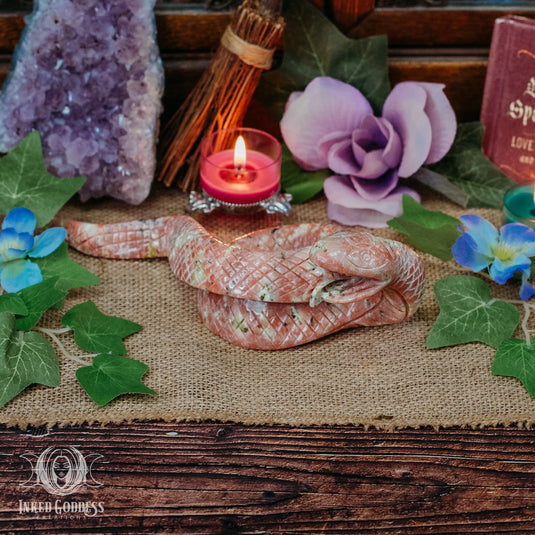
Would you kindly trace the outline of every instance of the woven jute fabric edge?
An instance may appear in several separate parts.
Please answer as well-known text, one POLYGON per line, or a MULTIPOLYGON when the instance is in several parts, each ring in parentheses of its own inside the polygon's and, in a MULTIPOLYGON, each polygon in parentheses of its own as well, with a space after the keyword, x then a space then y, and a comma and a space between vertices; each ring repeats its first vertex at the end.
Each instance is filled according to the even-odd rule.
MULTIPOLYGON (((100 286, 75 291, 68 299, 68 307, 90 298, 107 314, 121 316, 144 325, 144 330, 126 340, 130 356, 148 364, 150 368, 143 380, 160 396, 122 396, 101 409, 91 402, 74 377, 76 365, 61 361, 62 383, 57 389, 34 385, 0 409, 0 423, 12 427, 122 424, 137 421, 193 422, 207 421, 230 422, 246 425, 279 425, 298 426, 353 425, 388 430, 429 427, 535 426, 535 402, 517 379, 494 376, 491 371, 493 352, 487 345, 475 344, 437 350, 425 350, 425 340, 439 310, 432 291, 432 283, 448 273, 441 262, 424 255, 428 276, 428 288, 420 309, 410 320, 398 325, 347 330, 305 346, 282 351, 260 352, 234 347, 209 332, 200 321, 196 309, 195 291, 175 279, 165 260, 131 261, 102 260, 73 254, 74 258, 103 279, 100 286)), ((183 213, 186 200, 184 195, 176 191, 158 189, 142 207, 128 207, 114 201, 100 201, 88 204, 71 203, 62 212, 62 216, 95 222, 117 222, 183 213)), ((215 215, 202 219, 211 232, 231 234, 284 223, 327 222, 324 199, 319 198, 296 209, 296 214, 288 220, 259 216, 247 222, 223 215, 215 215)), ((423 201, 429 209, 446 211, 457 217, 464 211, 442 200, 429 197, 423 201)), ((500 224, 499 211, 484 210, 477 212, 500 224)), ((517 296, 518 289, 513 286, 496 290, 509 298, 517 296)), ((377 234, 402 240, 402 236, 391 229, 384 229, 377 234)), ((58 311, 45 320, 57 324, 61 317, 58 311)))

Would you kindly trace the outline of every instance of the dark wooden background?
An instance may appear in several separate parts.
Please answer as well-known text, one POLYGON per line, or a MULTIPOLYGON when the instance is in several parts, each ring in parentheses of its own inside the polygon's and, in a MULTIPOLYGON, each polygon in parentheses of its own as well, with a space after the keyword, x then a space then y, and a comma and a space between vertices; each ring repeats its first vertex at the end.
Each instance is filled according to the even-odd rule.
POLYGON ((48 432, 42 428, 26 431, 0 429, 0 490, 2 498, 0 516, 0 533, 137 533, 234 534, 448 534, 535 533, 535 436, 532 430, 491 428, 480 430, 463 429, 378 431, 349 426, 292 428, 210 423, 144 423, 105 427, 94 426, 58 429, 48 432), (57 448, 75 445, 84 455, 99 454, 103 456, 94 462, 92 475, 101 486, 84 488, 69 497, 50 496, 43 488, 21 486, 33 476, 30 463, 20 456, 29 453, 39 454, 47 447, 57 448), (19 513, 19 501, 87 501, 102 502, 104 511, 93 517, 19 513))
MULTIPOLYGON (((18 429, 0 426, 0 533, 28 534, 125 533, 255 534, 283 533, 304 534, 402 534, 535 533, 535 433, 524 428, 446 429, 423 429, 389 432, 350 426, 317 427, 249 426, 215 422, 187 423, 138 422, 124 425, 18 429), (32 477, 32 467, 23 455, 39 455, 46 447, 57 448, 75 446, 86 456, 102 455, 93 465, 92 475, 101 486, 84 486, 71 496, 55 497, 39 486, 24 486, 32 477), (104 510, 95 516, 21 513, 20 502, 45 502, 53 500, 101 502, 104 510)), ((311 0, 352 38, 387 32, 390 44, 390 71, 392 83, 410 78, 447 83, 447 91, 460 120, 478 120, 493 20, 506 11, 535 16, 534 1, 397 0, 311 0)), ((211 2, 223 10, 207 10, 204 2, 158 1, 156 10, 159 41, 167 76, 164 104, 169 113, 180 104, 209 62, 231 14, 225 1, 211 2)), ((7 76, 14 47, 24 26, 23 15, 31 9, 31 0, 0 0, 0 82, 7 76)))

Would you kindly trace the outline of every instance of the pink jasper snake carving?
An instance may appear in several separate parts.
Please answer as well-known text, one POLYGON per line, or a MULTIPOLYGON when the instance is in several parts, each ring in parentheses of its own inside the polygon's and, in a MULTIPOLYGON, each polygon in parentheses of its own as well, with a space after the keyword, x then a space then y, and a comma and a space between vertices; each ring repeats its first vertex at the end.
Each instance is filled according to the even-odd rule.
POLYGON ((417 309, 423 290, 425 277, 423 263, 419 256, 404 244, 333 224, 311 224, 291 225, 257 231, 225 244, 208 233, 199 223, 189 216, 175 216, 151 220, 99 225, 70 220, 65 222, 69 244, 81 252, 94 256, 122 259, 157 257, 168 257, 172 270, 180 280, 200 290, 198 304, 200 316, 211 331, 239 346, 257 349, 281 349, 307 343, 345 328, 389 324, 403 321, 417 309))

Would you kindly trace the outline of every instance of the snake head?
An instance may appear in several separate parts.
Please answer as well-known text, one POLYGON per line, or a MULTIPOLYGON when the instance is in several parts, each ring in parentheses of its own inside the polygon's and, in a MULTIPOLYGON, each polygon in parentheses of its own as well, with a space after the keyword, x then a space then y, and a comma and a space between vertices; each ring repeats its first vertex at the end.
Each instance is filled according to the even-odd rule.
POLYGON ((329 271, 349 276, 367 277, 377 279, 391 278, 391 272, 387 269, 391 261, 391 251, 386 245, 387 241, 364 232, 359 233, 343 231, 318 241, 311 247, 310 258, 312 262, 329 271))
POLYGON ((346 303, 367 298, 381 290, 391 282, 393 277, 392 268, 391 250, 385 246, 385 241, 364 232, 359 233, 344 231, 332 235, 315 243, 311 248, 309 259, 315 264, 333 273, 335 280, 316 289, 312 297, 311 305, 317 304, 322 301, 333 303, 346 303))

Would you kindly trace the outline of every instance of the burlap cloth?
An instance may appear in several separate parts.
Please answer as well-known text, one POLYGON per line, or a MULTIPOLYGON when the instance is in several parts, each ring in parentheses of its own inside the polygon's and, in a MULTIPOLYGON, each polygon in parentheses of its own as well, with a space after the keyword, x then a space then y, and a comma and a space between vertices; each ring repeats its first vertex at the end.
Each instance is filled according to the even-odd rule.
MULTIPOLYGON (((144 329, 126 340, 129 355, 150 365, 144 380, 159 396, 139 395, 123 396, 100 408, 90 400, 75 379, 74 374, 78 365, 60 356, 61 384, 57 389, 33 385, 0 410, 0 422, 21 426, 46 424, 115 423, 136 420, 211 420, 241 422, 247 424, 358 424, 388 429, 425 426, 473 426, 515 423, 529 425, 535 422, 535 402, 517 379, 493 376, 491 367, 495 350, 479 343, 435 350, 425 350, 426 337, 439 311, 432 289, 435 280, 456 272, 440 261, 426 256, 427 288, 422 305, 414 317, 402 324, 348 330, 302 347, 273 352, 249 350, 235 347, 209 332, 200 322, 196 309, 196 291, 175 279, 165 259, 126 261, 95 259, 73 252, 73 258, 99 276, 103 282, 100 286, 72 291, 63 310, 91 298, 104 313, 124 317, 143 325, 144 329)), ((184 213, 185 194, 156 187, 148 201, 138 208, 109 200, 92 202, 83 205, 75 201, 63 209, 63 215, 93 222, 109 222, 184 213)), ((274 223, 276 219, 264 215, 246 218, 213 214, 201 217, 211 230, 226 238, 274 223)), ((295 215, 283 221, 288 222, 326 221, 325 200, 320 198, 297 208, 295 215)), ((428 194, 424 204, 430 209, 446 211, 456 216, 466 212, 428 194)), ((517 287, 499 288, 495 285, 495 296, 517 298, 517 287)), ((47 313, 45 324, 59 327, 62 313, 47 313)), ((500 224, 499 211, 474 211, 500 224)), ((380 235, 401 239, 401 235, 391 229, 376 231, 380 235)), ((68 341, 66 346, 74 353, 82 353, 68 341)))

